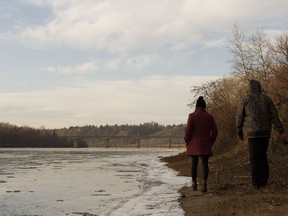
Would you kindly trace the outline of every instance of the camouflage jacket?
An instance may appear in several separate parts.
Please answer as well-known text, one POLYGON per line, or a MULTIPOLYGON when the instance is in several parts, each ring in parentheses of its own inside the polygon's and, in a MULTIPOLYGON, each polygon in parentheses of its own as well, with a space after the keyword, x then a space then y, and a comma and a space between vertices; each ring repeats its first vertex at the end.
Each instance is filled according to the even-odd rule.
POLYGON ((277 110, 271 98, 261 92, 261 86, 259 81, 255 80, 251 80, 249 84, 249 93, 244 98, 241 104, 238 108, 236 120, 237 135, 243 135, 243 131, 244 121, 247 128, 247 138, 264 137, 269 137, 271 132, 272 123, 280 134, 285 133, 281 122, 279 118, 277 110))

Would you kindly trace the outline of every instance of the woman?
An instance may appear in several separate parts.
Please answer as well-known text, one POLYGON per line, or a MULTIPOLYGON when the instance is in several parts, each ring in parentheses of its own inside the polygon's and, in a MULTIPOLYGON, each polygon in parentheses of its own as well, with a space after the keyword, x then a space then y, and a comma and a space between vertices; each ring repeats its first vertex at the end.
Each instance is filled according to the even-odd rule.
POLYGON ((206 110, 206 102, 201 95, 197 100, 196 104, 196 108, 195 112, 189 114, 188 120, 185 129, 185 135, 184 139, 186 143, 187 155, 191 156, 192 162, 192 166, 191 171, 193 184, 192 182, 193 191, 197 191, 197 174, 198 160, 200 156, 202 163, 202 185, 201 192, 207 192, 207 181, 209 172, 208 161, 210 156, 212 156, 212 146, 216 139, 218 134, 218 130, 213 116, 209 114, 206 110))

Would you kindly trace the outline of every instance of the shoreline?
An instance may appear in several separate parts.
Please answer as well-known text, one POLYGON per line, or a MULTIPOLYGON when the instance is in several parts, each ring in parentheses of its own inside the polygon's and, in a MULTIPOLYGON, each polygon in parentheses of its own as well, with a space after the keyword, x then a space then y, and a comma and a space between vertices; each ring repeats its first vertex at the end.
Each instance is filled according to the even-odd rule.
MULTIPOLYGON (((287 161, 287 156, 277 158, 273 158, 274 163, 270 162, 270 177, 268 186, 261 189, 254 189, 251 184, 250 171, 247 152, 245 148, 241 150, 237 149, 231 152, 217 155, 210 158, 209 165, 210 170, 208 182, 208 193, 203 193, 199 191, 193 191, 191 186, 182 187, 179 191, 180 195, 179 201, 180 205, 184 211, 186 216, 196 216, 194 215, 207 216, 229 215, 262 216, 287 215, 288 209, 288 192, 287 163, 280 166, 283 160, 287 161)), ((168 167, 177 171, 180 176, 191 176, 190 172, 191 166, 190 158, 184 153, 162 159, 168 167)), ((201 170, 197 171, 201 175, 201 170)), ((201 165, 197 168, 201 169, 201 165)), ((201 176, 197 178, 201 179, 201 176)))

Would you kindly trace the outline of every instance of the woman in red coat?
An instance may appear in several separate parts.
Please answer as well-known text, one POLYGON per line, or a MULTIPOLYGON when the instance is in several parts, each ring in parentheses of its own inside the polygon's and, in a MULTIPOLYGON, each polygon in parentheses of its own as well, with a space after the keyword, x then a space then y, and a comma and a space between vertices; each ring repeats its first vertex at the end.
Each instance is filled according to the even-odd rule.
POLYGON ((200 156, 202 163, 202 171, 203 175, 202 176, 203 180, 202 185, 202 192, 207 192, 207 181, 209 172, 208 161, 210 156, 212 156, 212 146, 216 139, 218 134, 218 130, 213 116, 206 111, 206 103, 203 97, 198 97, 196 104, 196 108, 195 112, 189 114, 188 120, 185 129, 185 136, 184 138, 186 143, 187 155, 191 156, 192 162, 192 167, 191 171, 193 184, 192 182, 193 191, 197 191, 197 174, 198 160, 200 156))

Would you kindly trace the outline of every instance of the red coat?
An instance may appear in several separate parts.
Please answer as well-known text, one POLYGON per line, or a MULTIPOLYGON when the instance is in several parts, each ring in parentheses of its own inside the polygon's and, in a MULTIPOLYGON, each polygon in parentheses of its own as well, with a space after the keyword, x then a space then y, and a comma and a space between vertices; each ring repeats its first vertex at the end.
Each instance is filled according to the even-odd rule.
POLYGON ((200 155, 212 155, 212 146, 214 143, 216 139, 218 134, 218 130, 214 119, 213 116, 208 113, 205 109, 201 108, 197 108, 195 112, 190 114, 189 115, 186 127, 185 128, 185 135, 184 139, 186 143, 187 155, 193 156, 200 155))

